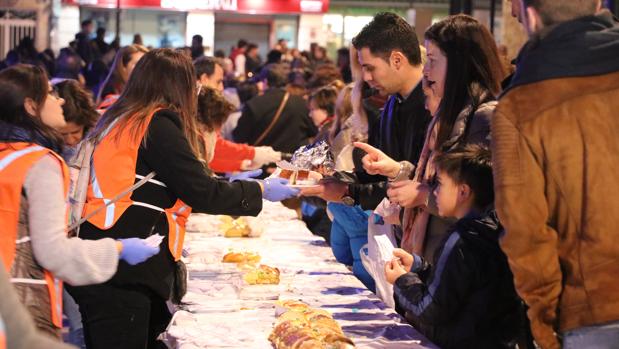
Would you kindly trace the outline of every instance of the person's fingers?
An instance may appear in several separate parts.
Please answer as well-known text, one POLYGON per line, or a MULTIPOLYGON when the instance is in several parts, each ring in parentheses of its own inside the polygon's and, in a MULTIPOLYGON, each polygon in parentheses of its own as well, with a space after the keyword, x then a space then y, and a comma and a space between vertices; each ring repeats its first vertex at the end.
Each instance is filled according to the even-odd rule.
POLYGON ((325 191, 325 187, 322 185, 318 185, 318 186, 306 188, 302 188, 300 192, 301 196, 315 196, 322 195, 325 191))
POLYGON ((373 161, 370 155, 366 155, 362 157, 362 163, 364 167, 371 165, 373 161))
POLYGON ((391 263, 391 261, 389 261, 385 263, 385 268, 384 268, 386 273, 388 273, 392 271, 393 267, 391 263))
POLYGON ((393 255, 398 258, 402 258, 403 259, 408 257, 409 255, 407 252, 402 249, 398 248, 397 248, 393 250, 393 255))
POLYGON ((372 146, 366 143, 360 142, 353 142, 353 146, 362 150, 369 154, 373 154, 377 155, 381 153, 380 150, 379 150, 372 146))

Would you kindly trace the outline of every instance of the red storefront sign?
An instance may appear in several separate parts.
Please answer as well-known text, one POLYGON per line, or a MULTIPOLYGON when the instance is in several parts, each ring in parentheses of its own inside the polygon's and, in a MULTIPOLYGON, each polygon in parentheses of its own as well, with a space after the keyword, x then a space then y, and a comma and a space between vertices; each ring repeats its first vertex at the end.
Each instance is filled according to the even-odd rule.
MULTIPOLYGON (((330 0, 120 0, 120 7, 124 9, 137 8, 156 8, 185 11, 194 10, 225 11, 232 11, 241 13, 260 14, 299 13, 323 13, 327 12, 330 0)), ((97 7, 112 8, 116 8, 117 4, 117 0, 62 0, 63 4, 92 6, 97 7)))

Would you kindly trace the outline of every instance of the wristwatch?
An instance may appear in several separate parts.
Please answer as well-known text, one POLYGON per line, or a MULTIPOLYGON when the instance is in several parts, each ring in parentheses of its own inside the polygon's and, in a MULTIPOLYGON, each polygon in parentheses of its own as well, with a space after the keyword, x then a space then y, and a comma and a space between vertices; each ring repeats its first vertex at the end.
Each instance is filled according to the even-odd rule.
POLYGON ((400 168, 397 175, 393 178, 389 178, 389 182, 394 182, 401 181, 409 179, 410 175, 414 171, 415 167, 413 164, 408 161, 401 161, 400 164, 400 168))

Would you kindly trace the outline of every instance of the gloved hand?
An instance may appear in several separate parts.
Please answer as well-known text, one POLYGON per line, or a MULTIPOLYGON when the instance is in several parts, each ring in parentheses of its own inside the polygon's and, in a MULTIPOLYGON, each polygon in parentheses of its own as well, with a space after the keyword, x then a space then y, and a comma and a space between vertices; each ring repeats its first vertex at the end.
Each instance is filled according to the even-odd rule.
POLYGON ((135 265, 141 263, 145 261, 151 257, 159 253, 160 249, 159 246, 155 247, 148 246, 143 239, 135 238, 130 238, 126 239, 119 239, 123 246, 119 258, 125 261, 131 265, 135 265))
POLYGON ((276 202, 286 199, 290 198, 295 197, 299 194, 299 190, 294 188, 288 187, 288 180, 283 178, 268 178, 262 181, 264 189, 263 192, 263 198, 269 201, 276 202))
POLYGON ((232 182, 242 180, 247 180, 251 178, 255 178, 261 175, 263 171, 261 170, 263 169, 259 169, 255 170, 242 172, 232 175, 229 177, 229 181, 232 182))
POLYGON ((282 157, 280 152, 275 151, 272 147, 268 146, 260 146, 255 148, 255 154, 252 160, 252 166, 262 167, 264 165, 275 162, 280 161, 282 157))

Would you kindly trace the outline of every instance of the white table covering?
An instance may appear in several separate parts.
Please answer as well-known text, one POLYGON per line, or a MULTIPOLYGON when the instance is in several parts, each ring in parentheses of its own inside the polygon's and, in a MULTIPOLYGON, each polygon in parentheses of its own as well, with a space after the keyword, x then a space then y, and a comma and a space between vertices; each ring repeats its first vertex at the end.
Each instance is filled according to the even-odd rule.
POLYGON ((383 348, 398 349, 437 348, 386 306, 357 279, 346 267, 335 260, 331 250, 322 238, 312 235, 303 222, 297 219, 296 213, 280 204, 265 202, 263 210, 255 224, 265 228, 260 238, 223 238, 219 229, 220 217, 194 214, 188 223, 185 246, 190 255, 186 260, 189 272, 188 293, 183 300, 187 305, 176 313, 166 332, 162 336, 171 348, 185 349, 208 348, 249 348, 253 349, 272 348, 268 338, 276 319, 274 305, 275 299, 296 299, 304 301, 313 307, 325 309, 332 313, 347 335, 354 341, 357 348, 383 348), (262 257, 261 263, 280 268, 280 285, 244 285, 235 265, 221 263, 221 258, 229 251, 251 251, 259 253, 262 257))

